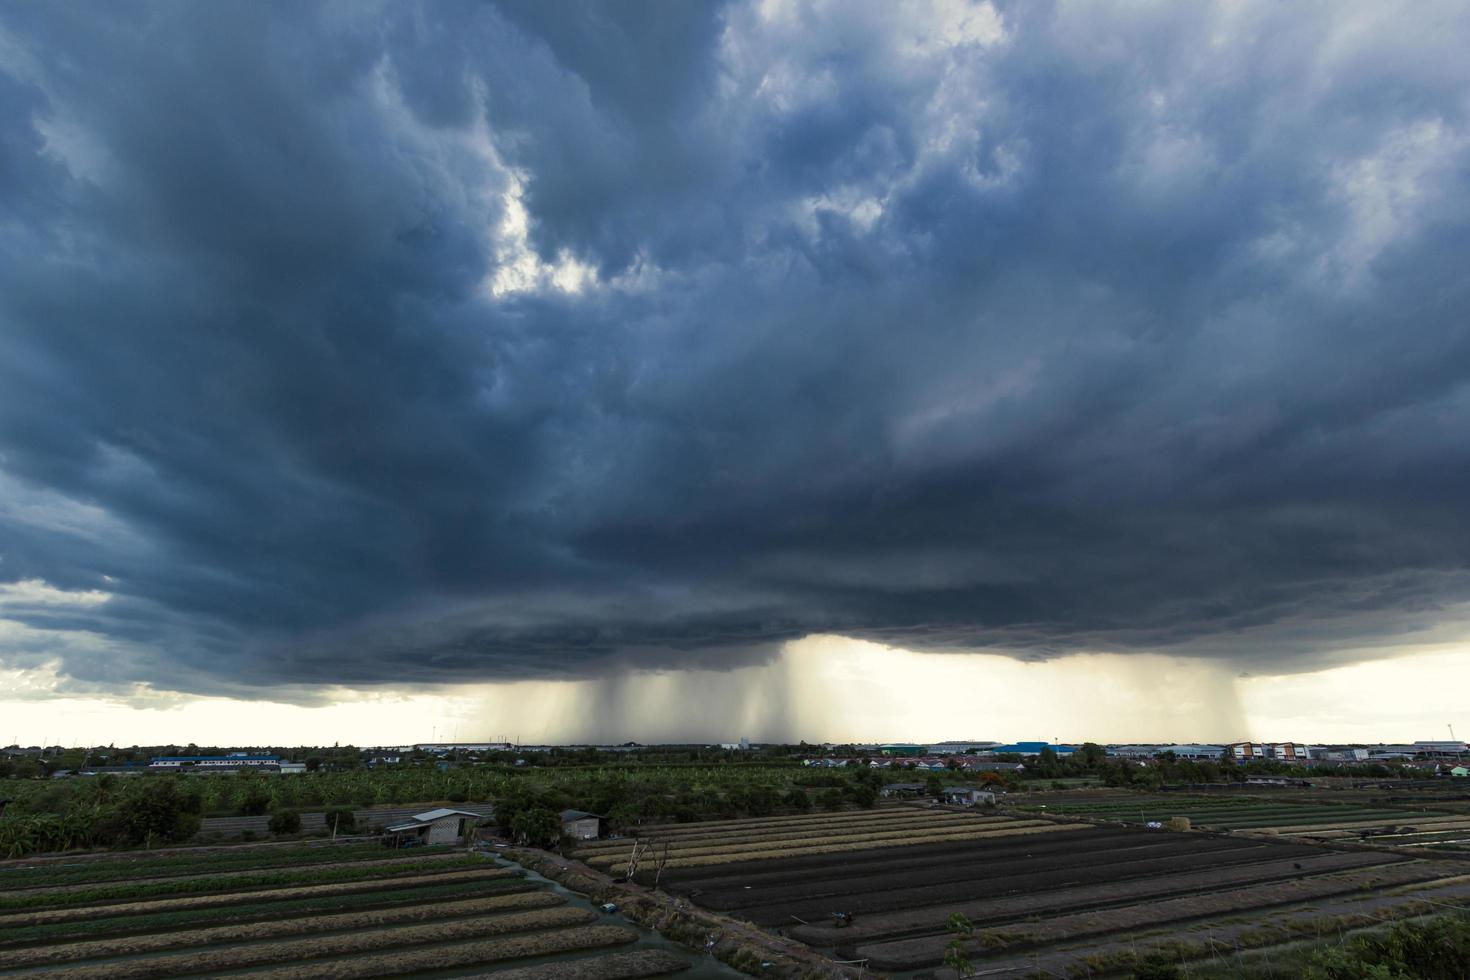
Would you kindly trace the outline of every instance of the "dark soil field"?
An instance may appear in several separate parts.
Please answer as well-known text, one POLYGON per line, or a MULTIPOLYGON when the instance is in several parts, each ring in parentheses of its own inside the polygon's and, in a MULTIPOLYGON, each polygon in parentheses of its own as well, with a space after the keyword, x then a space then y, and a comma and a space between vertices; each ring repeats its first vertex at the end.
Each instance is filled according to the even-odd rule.
MULTIPOLYGON (((1373 900, 1373 922, 1421 914, 1438 895, 1448 895, 1470 882, 1470 862, 1435 859, 1429 851, 1335 848, 1296 836, 1163 831, 1124 826, 1058 823, 1034 812, 1024 820, 913 807, 901 818, 888 806, 870 814, 814 815, 645 829, 646 854, 700 855, 699 864, 642 858, 633 879, 686 897, 702 907, 748 921, 879 973, 930 970, 952 977, 942 963, 951 940, 950 915, 960 912, 974 927, 962 946, 975 971, 988 976, 1030 976, 1025 960, 1062 964, 1061 976, 1092 976, 1104 957, 1110 970, 1126 974, 1129 961, 1157 946, 1180 951, 1170 938, 1208 925, 1227 931, 1237 947, 1294 941, 1312 925, 1313 908, 1373 900), (1295 932, 1272 926, 1289 920, 1295 932)), ((1376 819, 1382 810, 1228 801, 1218 810, 1247 824, 1317 826, 1317 818, 1376 819)), ((610 856, 630 852, 631 841, 612 841, 579 850, 607 865, 610 856)), ((1214 814, 1213 805, 1171 798, 1153 806, 1214 814)), ((1122 800, 1099 797, 1091 804, 1122 812, 1122 800)), ((1216 948, 1203 943, 1192 955, 1206 955, 1216 948)))

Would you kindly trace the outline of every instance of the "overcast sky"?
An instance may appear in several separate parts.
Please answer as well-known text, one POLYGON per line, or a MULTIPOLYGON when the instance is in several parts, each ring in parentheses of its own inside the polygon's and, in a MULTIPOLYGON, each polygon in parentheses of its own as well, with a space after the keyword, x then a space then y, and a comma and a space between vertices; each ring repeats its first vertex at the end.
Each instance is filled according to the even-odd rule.
MULTIPOLYGON (((1456 3, 573 3, 443 3, 18 3, 0 11, 0 703, 156 706, 159 698, 321 705, 561 682, 609 737, 662 698, 695 699, 725 676, 767 692, 781 663, 909 651, 957 684, 981 663, 1085 664, 1127 688, 1143 663, 1181 664, 1226 699, 1195 734, 1177 717, 1157 737, 1224 737, 1254 723, 1225 688, 1433 651, 1462 666, 1470 589, 1470 7, 1456 3)), ((688 716, 684 735, 735 737, 734 724, 811 736, 795 694, 775 714, 688 716)), ((1367 693, 1300 685, 1302 725, 1367 693)), ((1453 721, 1424 713, 1422 738, 1453 721)), ((1400 723, 1420 722, 1405 692, 1400 723)))

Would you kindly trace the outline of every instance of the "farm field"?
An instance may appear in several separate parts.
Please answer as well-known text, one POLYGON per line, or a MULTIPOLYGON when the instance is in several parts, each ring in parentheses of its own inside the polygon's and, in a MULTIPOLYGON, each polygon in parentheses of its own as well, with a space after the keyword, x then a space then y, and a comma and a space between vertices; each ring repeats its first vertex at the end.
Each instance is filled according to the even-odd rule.
MULTIPOLYGON (((1086 976, 1103 967, 1123 970, 1157 945, 1189 957, 1296 941, 1324 928, 1375 922, 1434 910, 1430 902, 1463 903, 1470 894, 1470 863, 1422 854, 1335 850, 1308 841, 1161 831, 1125 826, 1100 826, 899 806, 857 813, 825 814, 645 828, 634 879, 690 898, 695 904, 789 936, 840 960, 861 961, 878 974, 941 968, 951 939, 950 916, 960 912, 974 927, 964 946, 973 969, 988 976, 1031 976, 1041 962, 1056 976, 1086 976)), ((614 840, 584 844, 575 856, 615 874, 625 873, 634 842, 614 840)))
POLYGON ((0 977, 128 980, 221 973, 288 980, 311 977, 370 978, 434 972, 440 975, 505 975, 511 980, 631 980, 688 970, 694 957, 645 941, 639 930, 487 854, 448 848, 420 849, 408 854, 360 844, 314 847, 244 847, 195 855, 175 854, 152 860, 136 854, 78 862, 0 862, 0 977))
POLYGON ((1324 840, 1361 840, 1392 846, 1470 851, 1470 815, 1432 809, 1264 799, 1257 797, 1226 797, 1158 795, 1124 797, 1109 796, 1065 802, 1054 796, 1046 804, 1022 802, 1015 804, 1016 812, 1088 817, 1137 824, 1180 816, 1189 818, 1194 827, 1222 830, 1271 832, 1286 837, 1307 837, 1324 840))
MULTIPOLYGON (((886 846, 915 846, 940 843, 953 845, 975 840, 1066 834, 1082 828, 1040 819, 1020 819, 892 805, 867 811, 653 827, 640 832, 642 838, 656 840, 666 870, 716 866, 732 862, 835 854, 886 846)), ((634 842, 629 839, 593 842, 578 847, 576 856, 596 869, 612 873, 623 873, 632 855, 634 842)))

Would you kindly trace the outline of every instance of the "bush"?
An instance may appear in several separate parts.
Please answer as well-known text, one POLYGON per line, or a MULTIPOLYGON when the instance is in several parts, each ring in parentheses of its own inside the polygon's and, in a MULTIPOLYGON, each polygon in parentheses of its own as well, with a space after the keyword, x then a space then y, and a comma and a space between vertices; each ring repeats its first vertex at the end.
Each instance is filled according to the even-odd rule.
POLYGON ((1133 975, 1134 980, 1179 980, 1182 975, 1177 965, 1169 959, 1160 954, 1155 954, 1144 958, 1137 966, 1133 975))
POLYGON ((295 834, 301 831, 301 816, 296 810, 280 810, 271 815, 268 824, 268 831, 274 835, 295 834))
POLYGON ((334 808, 324 812, 324 822, 328 833, 351 834, 357 831, 355 812, 349 808, 334 808))
POLYGON ((1465 963, 1470 963, 1470 914, 1439 918, 1426 923, 1409 922, 1400 924, 1384 932, 1355 936, 1345 946, 1336 946, 1316 953, 1302 976, 1311 980, 1398 980, 1405 977, 1420 980, 1463 980, 1465 963))

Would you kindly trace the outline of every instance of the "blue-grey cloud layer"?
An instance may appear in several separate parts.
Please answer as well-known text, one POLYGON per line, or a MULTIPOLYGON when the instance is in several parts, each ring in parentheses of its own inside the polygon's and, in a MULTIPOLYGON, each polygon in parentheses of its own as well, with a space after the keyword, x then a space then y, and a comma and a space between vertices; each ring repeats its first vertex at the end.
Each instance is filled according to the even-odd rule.
POLYGON ((1175 650, 1282 668, 1444 622, 1470 594, 1470 276, 1470 17, 1461 5, 1007 6, 859 4, 165 4, 13 4, 0 13, 0 582, 13 582, 3 616, 23 625, 0 657, 23 666, 59 656, 73 683, 238 691, 278 684, 435 682, 570 673, 607 663, 739 659, 810 631, 835 631, 933 649, 1175 650), (76 603, 36 586, 112 595, 76 603))

